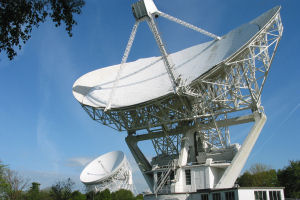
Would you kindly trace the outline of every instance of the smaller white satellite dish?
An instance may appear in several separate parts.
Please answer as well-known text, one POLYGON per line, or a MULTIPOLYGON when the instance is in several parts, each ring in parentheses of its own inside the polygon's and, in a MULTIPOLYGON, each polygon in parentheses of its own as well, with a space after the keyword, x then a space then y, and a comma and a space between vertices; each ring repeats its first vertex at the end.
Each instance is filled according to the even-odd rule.
POLYGON ((86 184, 90 184, 99 182, 111 176, 121 167, 122 163, 124 160, 124 156, 123 152, 119 151, 113 151, 115 152, 110 152, 100 156, 88 164, 82 172, 80 176, 81 183, 82 182, 86 184))
POLYGON ((119 151, 113 151, 100 156, 92 161, 85 167, 80 176, 80 181, 84 184, 89 188, 97 192, 105 189, 109 189, 111 191, 115 191, 120 189, 124 189, 133 190, 132 178, 132 174, 130 166, 123 152, 119 151))

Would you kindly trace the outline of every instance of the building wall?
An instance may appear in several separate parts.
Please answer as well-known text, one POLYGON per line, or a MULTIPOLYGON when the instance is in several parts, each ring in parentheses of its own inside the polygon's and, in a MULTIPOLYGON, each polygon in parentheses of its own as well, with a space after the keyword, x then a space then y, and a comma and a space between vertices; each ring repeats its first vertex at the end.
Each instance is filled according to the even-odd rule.
POLYGON ((146 200, 201 200, 201 194, 208 194, 209 196, 209 200, 213 200, 213 194, 216 193, 220 193, 221 197, 222 200, 226 200, 225 192, 231 192, 233 191, 235 196, 235 200, 255 200, 255 197, 254 192, 257 191, 266 191, 266 195, 267 199, 265 200, 269 200, 269 191, 279 191, 281 196, 281 200, 284 200, 284 196, 283 189, 281 188, 229 188, 227 189, 213 190, 205 191, 205 190, 201 192, 201 191, 193 193, 187 193, 173 194, 157 195, 145 195, 144 198, 146 200))
POLYGON ((238 190, 238 199, 241 200, 247 199, 251 200, 255 200, 254 191, 252 190, 238 190))
POLYGON ((242 189, 238 189, 239 197, 240 200, 244 199, 246 198, 255 200, 255 191, 265 191, 266 193, 267 200, 271 199, 270 198, 269 193, 269 191, 278 191, 280 192, 281 200, 282 200, 286 199, 284 198, 284 194, 283 189, 275 188, 240 188, 242 189))
POLYGON ((195 166, 191 167, 187 167, 181 168, 177 170, 178 181, 175 184, 175 192, 179 193, 184 192, 196 192, 197 190, 206 189, 210 189, 214 188, 222 176, 224 172, 224 169, 207 166, 195 166), (186 185, 186 179, 185 170, 190 168, 191 172, 191 185, 186 185))

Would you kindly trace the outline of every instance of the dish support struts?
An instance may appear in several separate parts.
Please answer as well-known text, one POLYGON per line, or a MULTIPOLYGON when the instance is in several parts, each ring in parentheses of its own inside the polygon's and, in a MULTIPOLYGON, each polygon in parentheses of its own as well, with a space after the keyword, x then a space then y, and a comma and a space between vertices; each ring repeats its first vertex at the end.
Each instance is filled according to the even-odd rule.
MULTIPOLYGON (((126 141, 148 184, 150 189, 156 194, 164 193, 195 192, 200 189, 215 188, 232 188, 236 179, 240 173, 264 125, 266 118, 261 102, 262 90, 269 72, 278 44, 282 35, 283 29, 279 12, 280 8, 273 8, 273 15, 255 35, 236 52, 187 85, 177 74, 168 57, 163 45, 159 45, 159 39, 152 27, 156 24, 151 22, 160 12, 152 4, 149 9, 146 2, 154 3, 148 0, 143 3, 147 12, 140 18, 136 17, 138 22, 142 19, 147 21, 160 48, 166 69, 173 84, 174 93, 136 105, 111 109, 109 102, 106 108, 99 108, 81 104, 83 108, 92 119, 120 131, 128 131, 126 141), (242 145, 231 144, 229 130, 231 126, 253 122, 252 128, 242 145), (150 139, 157 155, 149 163, 139 147, 138 143, 150 139)), ((125 64, 130 49, 126 48, 122 63, 125 64)), ((112 90, 109 98, 114 98, 114 91, 112 90)), ((117 86, 118 76, 114 85, 117 86)), ((216 40, 221 38, 216 36, 216 40)))

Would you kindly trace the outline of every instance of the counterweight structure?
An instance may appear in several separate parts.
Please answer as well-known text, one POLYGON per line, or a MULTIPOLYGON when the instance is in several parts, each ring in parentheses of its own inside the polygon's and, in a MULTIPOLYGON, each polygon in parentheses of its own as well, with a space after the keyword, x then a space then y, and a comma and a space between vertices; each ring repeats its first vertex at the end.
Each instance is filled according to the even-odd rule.
POLYGON ((127 131, 128 135, 126 139, 127 144, 132 153, 150 188, 154 194, 195 192, 200 189, 231 188, 242 169, 266 121, 266 117, 261 102, 261 94, 275 53, 282 34, 283 29, 279 12, 281 7, 275 7, 252 21, 236 29, 221 37, 206 31, 193 25, 159 11, 151 0, 142 0, 132 5, 134 16, 136 20, 126 49, 121 64, 93 71, 83 76, 76 81, 73 88, 73 94, 92 119, 120 131, 127 131), (163 17, 211 37, 212 41, 189 48, 176 53, 168 54, 160 35, 155 21, 157 17, 163 17), (126 63, 139 23, 147 21, 161 52, 161 57, 154 57, 126 63), (229 130, 232 125, 252 123, 252 128, 242 145, 236 144, 231 144, 229 130), (150 163, 146 158, 137 143, 151 139, 156 155, 150 163), (162 74, 147 74, 147 70, 152 67, 152 72, 162 74), (107 78, 108 73, 114 78, 107 78))

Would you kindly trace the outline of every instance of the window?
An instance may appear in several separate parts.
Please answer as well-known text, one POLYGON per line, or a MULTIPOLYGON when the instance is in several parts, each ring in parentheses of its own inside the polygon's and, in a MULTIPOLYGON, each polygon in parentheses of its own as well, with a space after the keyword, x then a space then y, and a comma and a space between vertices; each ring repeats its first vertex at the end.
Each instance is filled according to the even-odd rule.
POLYGON ((266 191, 254 191, 255 196, 255 200, 267 200, 266 193, 266 191))
POLYGON ((170 179, 171 181, 175 179, 175 172, 172 170, 170 174, 170 179))
POLYGON ((185 170, 186 186, 187 185, 191 185, 191 171, 192 170, 189 169, 185 170))
POLYGON ((234 191, 229 191, 231 192, 225 192, 225 200, 235 200, 235 195, 234 191))
POLYGON ((220 193, 213 193, 213 200, 221 200, 221 196, 220 193))
POLYGON ((281 200, 281 195, 280 191, 269 191, 269 199, 272 200, 281 200))
POLYGON ((201 194, 201 200, 209 200, 208 195, 209 194, 201 194))

